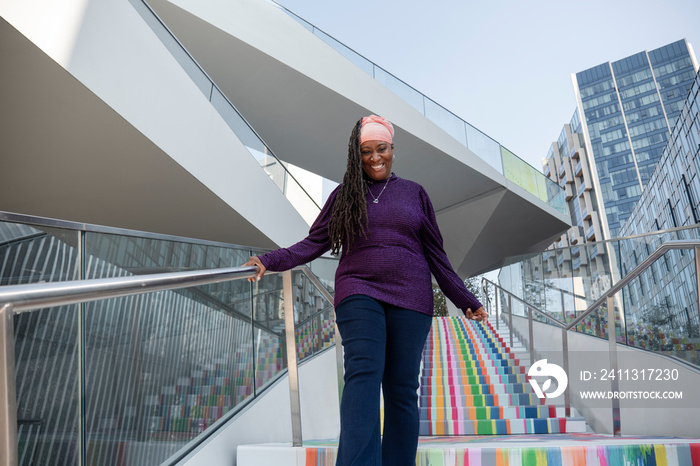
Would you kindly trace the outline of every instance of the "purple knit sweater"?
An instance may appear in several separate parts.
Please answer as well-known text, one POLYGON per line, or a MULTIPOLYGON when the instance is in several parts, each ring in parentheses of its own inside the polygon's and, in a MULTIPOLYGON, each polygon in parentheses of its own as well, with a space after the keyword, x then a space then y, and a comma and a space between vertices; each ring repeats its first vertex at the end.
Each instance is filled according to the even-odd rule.
MULTIPOLYGON (((447 297, 462 311, 470 308, 474 311, 482 306, 453 270, 444 251, 442 238, 438 228, 433 207, 425 190, 417 183, 392 175, 383 193, 384 181, 368 184, 374 197, 380 195, 378 204, 373 202, 374 198, 368 192, 368 237, 357 237, 348 252, 343 248, 336 274, 335 289, 335 306, 350 295, 362 294, 399 307, 416 311, 429 315, 433 315, 433 296, 431 280, 431 273, 447 297)), ((281 248, 259 257, 263 264, 269 271, 283 271, 314 260, 331 248, 328 227, 338 187, 332 193, 310 229, 309 235, 303 240, 288 248, 281 248)))

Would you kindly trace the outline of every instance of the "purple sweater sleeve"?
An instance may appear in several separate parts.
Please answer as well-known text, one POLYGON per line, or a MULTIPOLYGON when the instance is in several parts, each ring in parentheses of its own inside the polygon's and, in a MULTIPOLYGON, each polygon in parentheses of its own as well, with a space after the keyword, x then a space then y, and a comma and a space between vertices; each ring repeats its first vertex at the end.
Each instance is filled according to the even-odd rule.
POLYGON ((447 257, 443 247, 443 240, 438 227, 432 204, 425 190, 421 187, 420 192, 422 207, 427 220, 423 227, 421 235, 425 256, 431 272, 445 296, 464 312, 468 308, 474 311, 483 306, 476 297, 466 287, 463 281, 454 271, 447 257))
POLYGON ((308 236, 301 241, 287 248, 281 248, 265 254, 259 257, 264 266, 269 270, 278 272, 288 270, 300 265, 310 262, 319 257, 331 248, 330 240, 328 230, 328 226, 331 216, 334 202, 338 188, 336 188, 331 194, 314 222, 310 228, 308 236))

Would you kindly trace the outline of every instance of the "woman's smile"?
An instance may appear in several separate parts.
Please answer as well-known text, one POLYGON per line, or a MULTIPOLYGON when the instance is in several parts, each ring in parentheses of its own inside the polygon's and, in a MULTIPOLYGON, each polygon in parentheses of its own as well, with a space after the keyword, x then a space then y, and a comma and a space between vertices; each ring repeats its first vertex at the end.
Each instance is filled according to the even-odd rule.
POLYGON ((372 179, 378 181, 383 180, 390 176, 393 156, 393 144, 383 141, 366 141, 361 144, 362 166, 365 173, 372 179))

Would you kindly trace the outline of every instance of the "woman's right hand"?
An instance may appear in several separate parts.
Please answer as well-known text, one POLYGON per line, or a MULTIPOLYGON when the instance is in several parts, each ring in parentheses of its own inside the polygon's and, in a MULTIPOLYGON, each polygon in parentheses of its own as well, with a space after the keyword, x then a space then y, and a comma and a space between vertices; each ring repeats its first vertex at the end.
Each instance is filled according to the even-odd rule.
POLYGON ((258 281, 262 278, 266 271, 267 270, 260 260, 257 256, 252 256, 243 266, 258 266, 258 273, 253 277, 248 278, 248 282, 258 281))

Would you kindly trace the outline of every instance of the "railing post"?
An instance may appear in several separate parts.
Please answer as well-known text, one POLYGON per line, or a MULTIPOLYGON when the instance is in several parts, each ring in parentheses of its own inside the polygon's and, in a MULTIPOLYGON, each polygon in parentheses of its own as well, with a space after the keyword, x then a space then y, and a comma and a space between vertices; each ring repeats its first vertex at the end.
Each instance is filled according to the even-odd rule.
POLYGON ((530 361, 530 365, 534 364, 535 360, 535 350, 534 346, 533 327, 533 323, 532 308, 528 307, 528 316, 529 338, 529 345, 530 361))
POLYGON ((301 413, 297 360, 296 336, 294 326, 294 296, 292 282, 292 270, 283 272, 283 282, 285 333, 288 373, 292 431, 292 442, 294 447, 302 446, 302 436, 301 413))
POLYGON ((565 307, 565 297, 564 290, 561 290, 561 306, 562 312, 563 322, 567 322, 565 307))
POLYGON ((18 462, 17 413, 16 379, 15 364, 13 316, 12 305, 6 304, 0 308, 0 464, 11 466, 16 466, 18 462))
MULTIPOLYGON (((610 360, 610 368, 614 374, 618 374, 617 344, 616 339, 615 313, 614 306, 614 300, 612 295, 607 295, 609 348, 610 360)), ((612 410, 613 432, 613 436, 621 436, 621 430, 620 407, 619 399, 614 396, 612 400, 612 410)), ((614 395, 619 391, 619 385, 618 378, 614 376, 611 379, 611 389, 614 395)))
POLYGON ((509 293, 508 297, 508 301, 509 323, 509 329, 510 343, 510 347, 513 348, 513 316, 512 301, 512 297, 509 293))
POLYGON ((496 319, 496 329, 499 330, 499 322, 500 318, 499 313, 499 305, 497 297, 498 295, 498 289, 496 285, 494 283, 494 307, 496 319))
MULTIPOLYGON (((569 377, 569 361, 568 338, 568 331, 566 327, 562 327, 562 341, 563 363, 563 369, 565 373, 569 377)), ((565 398, 565 413, 566 417, 570 417, 570 408, 571 404, 570 395, 570 389, 571 385, 569 382, 566 389, 564 394, 565 398)))
POLYGON ((322 324, 322 315, 320 314, 313 318, 313 323, 316 327, 316 332, 315 339, 316 337, 315 353, 320 352, 323 348, 322 324))
POLYGON ((338 393, 339 407, 342 400, 342 396, 344 385, 344 363, 342 343, 342 338, 339 331, 337 323, 335 323, 335 317, 334 320, 334 324, 336 352, 337 379, 338 381, 338 393))
MULTIPOLYGON (((700 247, 694 247, 695 255, 695 261, 696 283, 696 290, 698 301, 698 312, 700 315, 700 247)), ((700 328, 699 331, 700 333, 700 328)))

